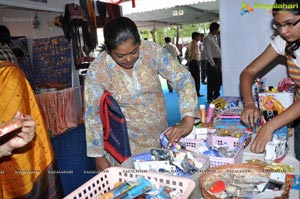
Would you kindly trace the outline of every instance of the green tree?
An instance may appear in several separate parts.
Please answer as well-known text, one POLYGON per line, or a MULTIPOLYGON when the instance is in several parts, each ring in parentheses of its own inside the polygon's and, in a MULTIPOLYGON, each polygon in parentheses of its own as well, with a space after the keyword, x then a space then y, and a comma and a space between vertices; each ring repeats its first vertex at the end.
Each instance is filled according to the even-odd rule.
MULTIPOLYGON (((205 22, 207 23, 197 24, 193 24, 183 25, 178 27, 179 34, 179 38, 182 38, 191 37, 192 32, 199 32, 207 34, 210 23, 211 22, 205 22)), ((161 45, 164 45, 164 38, 167 36, 171 37, 173 39, 177 38, 177 26, 166 26, 168 27, 163 27, 155 28, 155 42, 161 45)), ((153 39, 151 34, 150 32, 154 30, 152 29, 142 29, 140 32, 142 38, 151 38, 151 40, 153 39)), ((172 42, 176 44, 176 41, 174 41, 172 42)))

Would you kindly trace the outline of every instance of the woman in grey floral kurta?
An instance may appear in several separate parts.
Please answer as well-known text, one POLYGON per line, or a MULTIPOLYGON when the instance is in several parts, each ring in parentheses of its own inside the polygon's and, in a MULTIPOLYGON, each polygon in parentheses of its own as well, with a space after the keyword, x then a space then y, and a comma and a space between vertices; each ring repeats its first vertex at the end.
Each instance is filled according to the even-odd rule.
POLYGON ((108 23, 104 28, 105 45, 104 49, 90 66, 86 75, 84 92, 85 100, 85 119, 87 150, 87 156, 91 157, 95 157, 97 170, 102 170, 116 163, 109 156, 105 151, 103 145, 103 132, 99 112, 99 101, 104 91, 109 91, 118 102, 126 118, 132 154, 138 153, 148 149, 160 147, 160 142, 159 137, 162 132, 167 129, 166 103, 161 86, 159 75, 168 80, 179 95, 179 104, 182 121, 178 125, 171 127, 166 134, 170 143, 177 141, 182 137, 188 134, 193 128, 194 119, 197 115, 197 98, 193 79, 188 71, 174 59, 171 56, 168 52, 156 43, 149 41, 141 40, 136 25, 128 18, 124 17, 120 17, 108 23))

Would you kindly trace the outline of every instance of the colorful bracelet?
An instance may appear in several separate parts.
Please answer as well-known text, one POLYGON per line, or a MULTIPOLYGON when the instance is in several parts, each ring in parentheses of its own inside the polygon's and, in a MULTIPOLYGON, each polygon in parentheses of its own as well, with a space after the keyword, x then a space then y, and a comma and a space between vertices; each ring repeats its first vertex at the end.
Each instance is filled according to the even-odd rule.
POLYGON ((12 155, 12 153, 4 150, 0 147, 0 155, 4 156, 8 156, 12 155))

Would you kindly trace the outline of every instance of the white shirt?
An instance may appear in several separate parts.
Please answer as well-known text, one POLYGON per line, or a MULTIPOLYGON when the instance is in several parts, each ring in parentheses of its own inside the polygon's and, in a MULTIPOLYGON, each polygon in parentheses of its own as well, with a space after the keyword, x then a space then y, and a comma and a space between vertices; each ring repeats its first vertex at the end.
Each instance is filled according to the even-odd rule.
POLYGON ((201 61, 204 60, 206 60, 206 57, 204 51, 204 47, 203 42, 199 41, 199 47, 201 54, 201 61))
POLYGON ((216 38, 213 34, 209 33, 205 38, 203 43, 204 45, 204 52, 208 61, 211 65, 211 66, 215 66, 215 64, 213 58, 221 58, 221 53, 220 48, 217 42, 216 38))
MULTIPOLYGON (((285 40, 279 35, 277 36, 272 40, 271 44, 275 51, 279 54, 285 56, 286 54, 285 52, 286 42, 287 44, 286 40, 285 40)), ((293 62, 299 67, 300 67, 300 48, 299 48, 293 53, 296 55, 296 59, 292 59, 293 62)))
POLYGON ((180 54, 179 50, 178 49, 175 45, 171 43, 168 43, 163 46, 171 55, 174 59, 177 59, 177 56, 181 55, 180 54))

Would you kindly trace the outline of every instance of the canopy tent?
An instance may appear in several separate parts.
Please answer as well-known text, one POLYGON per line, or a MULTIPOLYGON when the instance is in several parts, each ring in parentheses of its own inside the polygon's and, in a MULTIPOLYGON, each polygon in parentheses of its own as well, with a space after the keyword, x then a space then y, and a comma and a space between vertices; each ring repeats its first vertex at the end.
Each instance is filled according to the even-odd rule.
MULTIPOLYGON (((153 28, 162 26, 175 25, 190 24, 214 21, 218 20, 219 16, 219 0, 134 0, 135 6, 134 8, 131 0, 126 0, 121 3, 123 15, 128 17, 135 21, 139 28, 153 28)), ((39 10, 59 12, 64 12, 64 6, 66 3, 70 3, 70 0, 61 0, 58 4, 58 2, 54 0, 50 0, 46 3, 42 3, 33 1, 23 0, 1 0, 0 5, 1 8, 19 8, 35 10, 39 10)), ((100 0, 106 2, 113 2, 113 0, 100 0)), ((79 0, 72 0, 73 3, 79 3, 79 0)))
POLYGON ((150 0, 135 0, 135 7, 133 7, 131 1, 127 1, 120 4, 122 7, 123 15, 130 18, 135 21, 139 28, 152 28, 164 26, 173 25, 192 24, 205 22, 216 21, 219 19, 219 0, 150 0))

